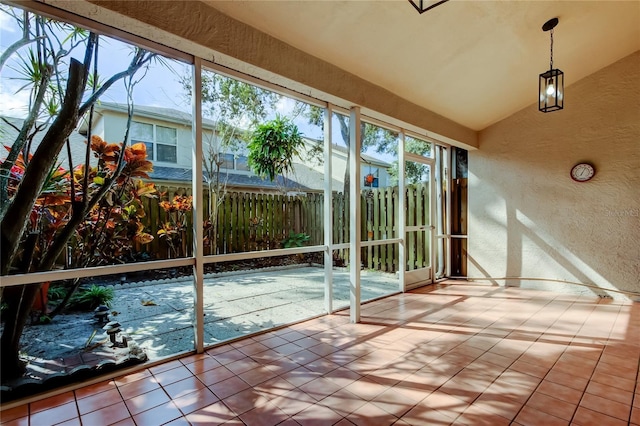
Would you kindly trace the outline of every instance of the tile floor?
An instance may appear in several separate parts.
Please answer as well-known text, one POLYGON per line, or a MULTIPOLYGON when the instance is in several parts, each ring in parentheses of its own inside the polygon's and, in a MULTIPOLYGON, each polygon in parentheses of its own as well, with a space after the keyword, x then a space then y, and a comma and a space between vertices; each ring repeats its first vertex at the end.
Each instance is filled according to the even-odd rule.
POLYGON ((418 425, 640 425, 640 388, 638 380, 640 353, 640 304, 615 302, 611 300, 457 282, 450 282, 387 298, 363 306, 361 324, 350 324, 347 311, 297 324, 283 329, 211 349, 203 354, 190 356, 0 413, 2 425, 210 425, 418 425))

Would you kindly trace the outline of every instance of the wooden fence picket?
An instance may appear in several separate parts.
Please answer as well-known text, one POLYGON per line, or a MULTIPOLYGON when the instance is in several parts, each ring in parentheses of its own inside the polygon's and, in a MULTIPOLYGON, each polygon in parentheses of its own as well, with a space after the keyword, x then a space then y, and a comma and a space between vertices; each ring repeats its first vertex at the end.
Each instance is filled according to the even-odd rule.
MULTIPOLYGON (((322 245, 324 241, 324 231, 324 194, 291 195, 244 192, 227 192, 218 207, 217 220, 217 236, 213 234, 204 254, 224 254, 280 248, 291 232, 308 234, 310 245, 322 245)), ((429 194, 427 185, 407 186, 405 195, 406 208, 405 212, 397 212, 399 195, 397 187, 367 189, 360 194, 362 228, 360 234, 363 241, 379 241, 397 237, 397 214, 404 214, 408 225, 429 225, 429 194)), ((172 200, 175 195, 191 195, 191 189, 182 187, 158 186, 159 197, 142 199, 146 214, 143 219, 147 232, 154 236, 154 240, 145 246, 138 247, 140 251, 146 251, 160 259, 170 257, 167 242, 157 234, 163 223, 168 220, 168 215, 160 206, 159 201, 172 200)), ((397 243, 363 248, 363 264, 367 268, 389 272, 394 272, 401 268, 397 243)), ((349 194, 334 193, 332 197, 333 231, 333 243, 343 243, 349 241, 349 194)), ((430 257, 429 244, 421 232, 408 232, 407 237, 407 266, 409 270, 428 266, 430 257)), ((186 255, 191 255, 192 239, 192 213, 187 214, 187 231, 182 245, 186 250, 186 255)), ((205 190, 201 206, 206 221, 209 217, 209 193, 205 190)), ((333 254, 348 262, 349 249, 342 249, 333 254)))

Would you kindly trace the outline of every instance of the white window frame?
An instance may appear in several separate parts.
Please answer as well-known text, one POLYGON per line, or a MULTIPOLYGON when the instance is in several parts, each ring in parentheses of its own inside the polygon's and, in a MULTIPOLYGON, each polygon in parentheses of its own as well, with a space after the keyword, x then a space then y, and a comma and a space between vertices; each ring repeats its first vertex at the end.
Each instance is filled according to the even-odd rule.
POLYGON ((148 146, 147 144, 151 144, 153 149, 152 154, 147 150, 148 159, 154 162, 158 162, 178 165, 178 128, 139 120, 133 120, 132 125, 139 124, 152 126, 152 140, 145 140, 131 137, 131 143, 143 143, 148 146), (175 147, 175 161, 169 161, 158 159, 158 147, 159 145, 171 147, 175 147), (158 127, 174 130, 175 132, 175 143, 167 143, 164 141, 158 141, 158 127))

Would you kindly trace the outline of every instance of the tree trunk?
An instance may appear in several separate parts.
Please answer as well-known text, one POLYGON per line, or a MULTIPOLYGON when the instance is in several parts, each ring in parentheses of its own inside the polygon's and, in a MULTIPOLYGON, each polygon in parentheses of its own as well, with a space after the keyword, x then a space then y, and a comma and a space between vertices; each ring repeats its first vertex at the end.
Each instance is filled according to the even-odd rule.
MULTIPOLYGON (((5 160, 0 166, 0 220, 4 219, 5 208, 9 206, 8 185, 10 172, 20 154, 23 150, 28 138, 28 134, 36 123, 39 111, 44 100, 53 70, 51 66, 47 66, 43 68, 40 86, 32 106, 28 115, 23 123, 22 127, 5 160)), ((25 165, 27 163, 25 156, 25 165)))
MULTIPOLYGON (((91 32, 87 42, 84 64, 74 59, 70 60, 68 80, 63 102, 59 114, 49 128, 35 152, 14 197, 9 203, 0 221, 0 275, 8 275, 15 262, 15 256, 20 250, 22 238, 31 212, 44 183, 47 174, 53 165, 58 154, 80 118, 97 99, 115 82, 134 73, 152 59, 156 54, 148 54, 143 50, 138 51, 127 70, 114 75, 108 80, 81 105, 82 98, 88 77, 88 71, 98 36, 91 32)), ((3 301, 9 305, 3 317, 11 319, 6 322, 0 341, 1 374, 3 379, 18 377, 24 372, 24 365, 19 358, 19 345, 22 334, 41 284, 7 287, 2 294, 3 301)), ((100 199, 108 189, 106 184, 91 201, 82 203, 71 200, 74 211, 70 221, 57 236, 49 250, 34 269, 38 271, 50 270, 58 256, 65 247, 76 226, 84 217, 88 209, 100 199)), ((22 273, 30 272, 22 268, 16 268, 15 272, 22 273)))
MULTIPOLYGON (((2 250, 1 257, 1 275, 7 275, 18 250, 24 230, 28 222, 29 215, 43 185, 47 174, 66 140, 75 127, 78 119, 78 110, 86 79, 85 68, 81 62, 71 59, 69 78, 63 106, 60 113, 49 129, 35 153, 25 172, 24 178, 8 208, 0 226, 2 250)), ((6 323, 0 341, 1 370, 3 379, 19 377, 24 371, 24 365, 19 358, 19 348, 20 338, 41 284, 9 287, 3 291, 3 298, 8 307, 4 316, 9 319, 6 323)))
POLYGON ((3 333, 0 339, 0 357, 2 361, 1 364, 0 374, 3 380, 20 377, 25 372, 25 363, 19 359, 20 339, 24 328, 31 312, 31 308, 40 289, 41 284, 26 285, 6 287, 3 292, 3 298, 8 306, 3 315, 6 319, 3 333))
POLYGON ((0 272, 3 276, 7 274, 16 254, 31 211, 46 179, 47 174, 53 165, 59 152, 78 122, 78 110, 86 81, 85 68, 82 63, 72 58, 70 65, 69 76, 64 102, 59 115, 48 130, 33 156, 25 172, 24 177, 2 220, 0 230, 2 250, 0 256, 0 272))
POLYGON ((77 278, 73 280, 73 285, 67 292, 64 297, 62 301, 56 305, 54 309, 47 316, 52 319, 56 316, 60 314, 64 311, 72 297, 79 288, 81 284, 81 280, 77 278))

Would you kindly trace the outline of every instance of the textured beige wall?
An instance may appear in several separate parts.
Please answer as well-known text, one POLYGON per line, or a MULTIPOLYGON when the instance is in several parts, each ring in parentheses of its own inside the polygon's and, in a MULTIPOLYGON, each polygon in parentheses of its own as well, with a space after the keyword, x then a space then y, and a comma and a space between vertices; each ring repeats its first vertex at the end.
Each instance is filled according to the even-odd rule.
MULTIPOLYGON (((470 188, 469 193, 469 278, 494 277, 493 283, 602 294, 602 290, 590 290, 583 286, 565 284, 560 281, 590 284, 603 288, 640 292, 640 51, 635 53, 566 88, 565 110, 544 114, 537 111, 537 105, 533 105, 480 132, 480 149, 469 153, 470 188), (590 182, 575 183, 569 176, 570 167, 581 161, 590 161, 596 166, 596 175, 590 182), (511 280, 498 279, 505 277, 524 278, 511 280)), ((610 296, 637 298, 612 292, 608 292, 610 296)))

